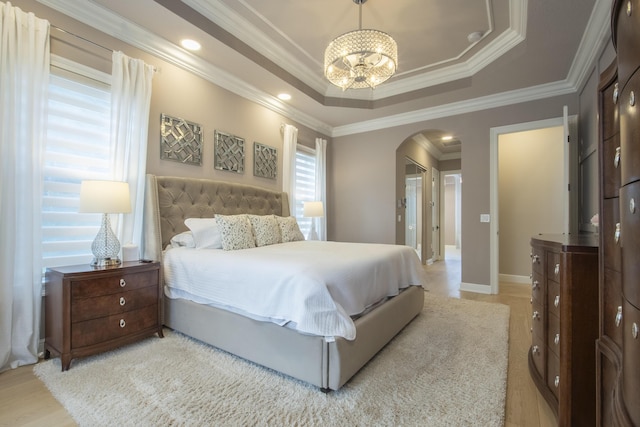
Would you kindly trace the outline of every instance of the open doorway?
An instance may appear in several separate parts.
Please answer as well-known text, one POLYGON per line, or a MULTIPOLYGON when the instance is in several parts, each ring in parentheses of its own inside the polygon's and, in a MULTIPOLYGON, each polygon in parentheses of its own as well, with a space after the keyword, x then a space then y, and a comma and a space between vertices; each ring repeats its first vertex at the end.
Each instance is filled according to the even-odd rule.
POLYGON ((443 259, 460 259, 462 240, 461 225, 462 199, 461 195, 462 191, 462 174, 460 170, 455 171, 447 171, 441 172, 441 198, 442 202, 441 207, 441 240, 440 251, 443 259))
POLYGON ((405 244, 413 248, 422 261, 423 229, 423 211, 424 203, 423 192, 424 178, 426 173, 425 169, 410 159, 406 157, 405 178, 405 244))

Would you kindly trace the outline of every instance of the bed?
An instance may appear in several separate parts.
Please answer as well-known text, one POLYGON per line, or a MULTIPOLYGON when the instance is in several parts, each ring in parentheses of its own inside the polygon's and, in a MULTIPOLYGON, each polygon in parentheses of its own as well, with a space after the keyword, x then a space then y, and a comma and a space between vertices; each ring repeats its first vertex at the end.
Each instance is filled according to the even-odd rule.
MULTIPOLYGON (((424 291, 420 283, 401 288, 398 294, 370 308, 363 314, 351 318, 355 338, 347 333, 301 331, 283 324, 211 304, 203 304, 179 295, 166 296, 171 292, 165 287, 163 323, 167 327, 253 362, 318 387, 325 391, 339 389, 365 365, 376 353, 421 312, 424 301, 424 291)), ((287 193, 236 183, 190 178, 148 175, 146 181, 144 221, 144 240, 141 250, 144 258, 158 260, 163 264, 163 271, 175 277, 174 270, 169 269, 170 258, 165 258, 173 237, 189 231, 184 221, 189 218, 213 218, 216 214, 224 215, 253 214, 251 215, 286 217, 289 212, 287 193)), ((294 242, 292 247, 297 250, 314 242, 294 242)), ((246 253, 259 254, 258 250, 252 250, 246 253)), ((279 251, 281 245, 272 245, 279 251)))

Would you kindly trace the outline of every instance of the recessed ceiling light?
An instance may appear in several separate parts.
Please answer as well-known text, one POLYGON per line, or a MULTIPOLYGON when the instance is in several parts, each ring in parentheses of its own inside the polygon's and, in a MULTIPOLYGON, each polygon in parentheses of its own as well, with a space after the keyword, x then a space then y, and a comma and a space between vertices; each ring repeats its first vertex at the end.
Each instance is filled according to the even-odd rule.
POLYGON ((442 139, 444 141, 449 141, 453 139, 454 138, 450 135, 445 135, 447 136, 443 136, 442 139))
POLYGON ((483 36, 484 35, 483 32, 479 31, 477 31, 469 34, 468 34, 467 38, 470 44, 471 43, 475 43, 479 41, 483 36))
POLYGON ((194 51, 200 50, 201 46, 197 41, 190 39, 183 39, 182 41, 181 39, 181 44, 184 48, 189 50, 194 51))
POLYGON ((291 99, 291 95, 287 93, 281 93, 276 96, 281 100, 286 101, 291 99))

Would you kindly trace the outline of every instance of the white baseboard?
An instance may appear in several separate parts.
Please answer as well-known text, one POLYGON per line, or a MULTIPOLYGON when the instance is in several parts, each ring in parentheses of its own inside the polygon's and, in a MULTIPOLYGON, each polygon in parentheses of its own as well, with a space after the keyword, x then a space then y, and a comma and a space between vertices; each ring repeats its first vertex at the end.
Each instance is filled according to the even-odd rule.
POLYGON ((525 284, 530 284, 531 280, 529 276, 512 275, 506 274, 499 274, 499 281, 502 282, 514 283, 525 284))
POLYGON ((483 294, 491 294, 491 286, 487 285, 469 283, 461 282, 460 286, 460 290, 463 291, 478 293, 483 294))

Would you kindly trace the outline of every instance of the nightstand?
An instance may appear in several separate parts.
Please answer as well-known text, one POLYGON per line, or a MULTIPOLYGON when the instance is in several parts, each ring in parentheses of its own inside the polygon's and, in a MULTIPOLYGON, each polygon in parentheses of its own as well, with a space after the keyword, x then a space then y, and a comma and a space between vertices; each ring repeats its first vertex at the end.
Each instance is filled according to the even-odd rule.
POLYGON ((161 314, 162 290, 160 284, 160 262, 144 263, 136 262, 124 262, 118 266, 99 268, 83 265, 49 268, 46 273, 45 320, 45 358, 49 358, 52 354, 61 358, 62 371, 68 370, 72 359, 107 351, 123 345, 132 343, 157 333, 159 337, 163 337, 161 314))

